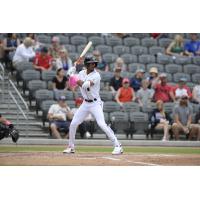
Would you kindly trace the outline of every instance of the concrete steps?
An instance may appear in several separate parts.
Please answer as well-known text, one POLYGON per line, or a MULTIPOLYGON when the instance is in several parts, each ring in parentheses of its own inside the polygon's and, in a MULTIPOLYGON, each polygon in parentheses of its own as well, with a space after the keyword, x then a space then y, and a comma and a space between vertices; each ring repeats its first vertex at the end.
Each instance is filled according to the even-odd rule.
MULTIPOLYGON (((42 125, 41 118, 37 116, 36 115, 35 110, 30 110, 29 108, 28 114, 25 107, 25 106, 14 89, 10 86, 9 88, 13 95, 16 99, 18 103, 27 115, 28 117, 28 121, 26 121, 9 95, 8 90, 8 75, 5 80, 4 89, 5 87, 4 96, 4 100, 2 100, 2 83, 0 83, 0 89, 1 87, 0 96, 0 112, 4 117, 12 122, 19 131, 21 137, 41 137, 45 138, 49 137, 49 136, 48 132, 44 129, 42 125), (18 115, 18 119, 17 121, 17 117, 18 115)), ((12 80, 27 104, 29 107, 28 96, 22 94, 22 88, 20 85, 18 88, 15 80, 12 76, 12 80)))

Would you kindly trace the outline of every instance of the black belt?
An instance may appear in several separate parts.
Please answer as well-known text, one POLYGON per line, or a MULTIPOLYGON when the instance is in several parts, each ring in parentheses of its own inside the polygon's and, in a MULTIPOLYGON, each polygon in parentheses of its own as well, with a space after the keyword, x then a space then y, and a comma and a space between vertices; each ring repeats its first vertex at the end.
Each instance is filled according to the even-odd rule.
POLYGON ((94 100, 83 99, 87 102, 90 103, 91 103, 95 101, 97 101, 96 97, 94 100))

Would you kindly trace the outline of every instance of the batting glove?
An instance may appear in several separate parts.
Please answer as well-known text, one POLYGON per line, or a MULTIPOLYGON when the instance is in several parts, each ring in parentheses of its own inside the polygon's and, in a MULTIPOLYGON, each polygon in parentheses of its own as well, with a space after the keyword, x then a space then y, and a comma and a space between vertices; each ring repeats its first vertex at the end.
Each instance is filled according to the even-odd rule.
POLYGON ((76 67, 71 67, 68 71, 67 73, 69 76, 73 74, 75 74, 76 70, 76 67))

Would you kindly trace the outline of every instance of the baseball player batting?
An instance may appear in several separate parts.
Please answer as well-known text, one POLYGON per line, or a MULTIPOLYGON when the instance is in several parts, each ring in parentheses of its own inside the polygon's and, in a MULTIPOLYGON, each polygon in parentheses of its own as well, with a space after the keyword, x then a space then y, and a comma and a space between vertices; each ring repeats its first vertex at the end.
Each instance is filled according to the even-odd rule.
MULTIPOLYGON (((112 152, 113 155, 118 155, 123 153, 123 150, 121 145, 115 135, 113 131, 105 122, 103 111, 103 102, 102 102, 99 94, 100 88, 100 82, 101 78, 99 72, 97 72, 95 68, 97 67, 98 61, 91 54, 90 56, 86 56, 84 60, 85 69, 79 72, 78 77, 77 83, 80 88, 84 101, 75 114, 70 125, 69 132, 69 143, 68 147, 62 152, 65 153, 69 154, 71 153, 75 153, 75 136, 77 128, 84 120, 87 116, 87 115, 91 113, 94 117, 96 120, 99 127, 105 132, 108 137, 112 142, 114 147, 114 149, 112 152)), ((75 71, 76 69, 77 68, 73 67, 72 71, 75 71)))

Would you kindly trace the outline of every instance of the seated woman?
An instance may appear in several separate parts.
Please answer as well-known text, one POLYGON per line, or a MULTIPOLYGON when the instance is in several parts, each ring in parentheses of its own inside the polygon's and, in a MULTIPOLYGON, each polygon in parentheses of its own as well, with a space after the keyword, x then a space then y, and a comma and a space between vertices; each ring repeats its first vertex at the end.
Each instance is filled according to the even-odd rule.
POLYGON ((135 93, 132 87, 130 87, 130 82, 128 78, 124 78, 122 84, 122 88, 121 86, 118 90, 115 98, 118 104, 122 107, 123 107, 123 103, 134 101, 135 101, 135 93))
POLYGON ((158 73, 158 69, 156 67, 152 67, 149 71, 149 76, 147 78, 148 82, 149 80, 149 84, 148 88, 150 89, 154 88, 155 85, 159 83, 160 83, 160 81, 158 73))
POLYGON ((53 81, 53 88, 55 99, 58 99, 61 95, 62 97, 62 93, 63 91, 68 89, 68 79, 65 75, 65 71, 61 68, 57 70, 57 75, 53 78, 52 83, 53 81))
POLYGON ((64 48, 62 48, 59 52, 59 57, 60 58, 56 59, 56 67, 57 69, 62 68, 66 71, 73 66, 72 61, 69 56, 68 51, 64 48))
POLYGON ((169 131, 171 128, 172 121, 169 115, 165 112, 164 108, 164 104, 163 101, 159 100, 156 103, 156 109, 153 110, 149 118, 151 131, 153 131, 155 129, 159 130, 162 129, 164 130, 164 135, 162 141, 166 141, 169 140, 169 131))
POLYGON ((17 34, 12 33, 8 33, 5 39, 4 40, 4 53, 5 51, 4 57, 4 59, 6 66, 9 62, 10 64, 12 60, 15 52, 17 48, 20 44, 20 40, 18 39, 17 34))
POLYGON ((173 41, 171 42, 166 50, 166 54, 172 56, 180 55, 183 56, 184 54, 184 41, 182 36, 180 35, 176 35, 173 41))
POLYGON ((123 59, 124 58, 118 57, 115 62, 115 68, 121 68, 123 72, 124 71, 127 71, 128 70, 126 65, 123 59))

